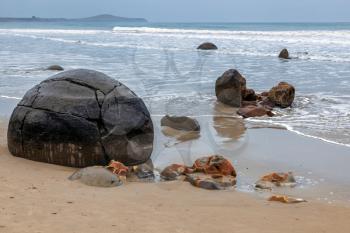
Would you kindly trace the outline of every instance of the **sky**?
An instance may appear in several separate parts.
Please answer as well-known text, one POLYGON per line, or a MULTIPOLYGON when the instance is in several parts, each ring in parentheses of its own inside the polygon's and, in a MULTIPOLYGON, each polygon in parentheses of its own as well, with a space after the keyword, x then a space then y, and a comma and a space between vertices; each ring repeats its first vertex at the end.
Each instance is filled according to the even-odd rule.
POLYGON ((105 13, 129 17, 140 17, 145 18, 152 22, 350 22, 350 0, 0 0, 0 17, 29 17, 33 16, 42 17, 58 17, 75 18, 91 16, 105 13))

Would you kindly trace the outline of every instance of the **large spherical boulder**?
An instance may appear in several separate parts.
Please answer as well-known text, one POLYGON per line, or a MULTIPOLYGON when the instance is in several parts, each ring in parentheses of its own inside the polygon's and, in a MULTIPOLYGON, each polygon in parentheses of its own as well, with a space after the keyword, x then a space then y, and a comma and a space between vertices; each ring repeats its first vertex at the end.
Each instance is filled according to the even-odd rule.
POLYGON ((27 92, 14 111, 11 117, 8 130, 8 146, 11 153, 16 156, 37 161, 73 167, 85 167, 95 165, 104 165, 113 159, 128 165, 136 165, 146 162, 150 157, 153 147, 153 139, 154 135, 151 117, 143 101, 126 86, 102 73, 90 70, 79 69, 60 73, 42 82, 27 92))
POLYGON ((197 49, 202 50, 217 50, 218 48, 216 45, 210 42, 206 42, 202 44, 197 47, 197 49))
POLYGON ((277 86, 273 87, 269 92, 268 97, 269 100, 277 106, 284 108, 291 106, 294 100, 295 94, 295 88, 291 85, 285 82, 280 82, 277 86))
POLYGON ((242 97, 242 93, 245 93, 246 87, 246 81, 244 77, 236 70, 235 69, 231 69, 227 71, 221 76, 216 80, 215 90, 218 101, 219 101, 225 104, 235 107, 240 107, 241 105, 242 97))

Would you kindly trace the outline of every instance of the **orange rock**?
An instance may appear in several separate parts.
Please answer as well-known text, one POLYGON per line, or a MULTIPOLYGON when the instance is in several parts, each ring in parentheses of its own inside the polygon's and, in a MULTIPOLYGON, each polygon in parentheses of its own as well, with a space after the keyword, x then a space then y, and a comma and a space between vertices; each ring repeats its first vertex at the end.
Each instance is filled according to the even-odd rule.
POLYGON ((111 160, 108 166, 105 167, 113 173, 119 176, 124 176, 125 178, 129 170, 128 167, 127 167, 122 163, 117 161, 111 160))
POLYGON ((230 161, 229 161, 222 156, 218 155, 213 155, 215 156, 205 157, 196 160, 192 168, 193 168, 195 172, 202 172, 206 174, 217 174, 227 176, 231 176, 236 177, 237 175, 235 170, 233 166, 230 161))
POLYGON ((259 117, 267 115, 271 117, 275 115, 271 112, 272 111, 266 109, 265 107, 261 106, 248 105, 248 106, 243 107, 238 110, 237 113, 245 118, 254 117, 259 117))
POLYGON ((269 92, 268 98, 271 101, 276 105, 283 108, 289 107, 293 103, 295 95, 295 88, 291 85, 285 82, 280 82, 277 86, 273 87, 269 92))
POLYGON ((273 196, 272 196, 267 200, 270 201, 274 201, 283 203, 288 204, 293 204, 298 203, 307 202, 307 201, 301 198, 295 198, 287 196, 283 196, 275 195, 273 196))

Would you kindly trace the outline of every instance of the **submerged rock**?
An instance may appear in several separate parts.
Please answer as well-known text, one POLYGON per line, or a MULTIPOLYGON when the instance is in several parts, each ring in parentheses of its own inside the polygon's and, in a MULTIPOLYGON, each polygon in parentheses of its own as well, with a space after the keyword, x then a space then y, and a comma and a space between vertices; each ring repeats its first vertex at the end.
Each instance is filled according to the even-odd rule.
POLYGON ((64 68, 58 65, 52 65, 48 67, 47 66, 46 70, 57 71, 63 71, 64 69, 64 68))
POLYGON ((291 106, 294 100, 295 94, 295 88, 291 85, 286 82, 280 82, 277 86, 273 87, 269 92, 268 99, 272 102, 277 106, 284 108, 291 106))
POLYGON ((190 131, 200 131, 200 125, 196 119, 193 119, 189 117, 183 116, 173 116, 165 115, 161 120, 161 126, 166 126, 177 130, 190 131))
POLYGON ((244 93, 246 89, 246 81, 244 77, 236 70, 235 69, 231 69, 227 71, 221 76, 216 80, 215 90, 218 101, 225 104, 229 105, 233 107, 239 107, 241 106, 242 98, 242 93, 244 93))
POLYGON ((248 105, 248 106, 243 107, 238 110, 237 113, 238 114, 244 117, 244 118, 257 117, 265 116, 266 115, 271 117, 275 115, 271 112, 272 111, 266 109, 265 107, 261 106, 248 105))
POLYGON ((284 49, 280 52, 279 57, 279 58, 286 59, 290 59, 289 55, 289 51, 286 49, 284 49))
POLYGON ((218 48, 216 45, 210 42, 206 42, 197 47, 197 49, 202 50, 217 50, 218 48))
POLYGON ((114 175, 114 174, 103 167, 88 167, 79 170, 71 175, 68 179, 73 181, 74 180, 79 180, 83 183, 90 186, 105 187, 113 187, 122 185, 122 181, 120 180, 118 176, 114 175))
POLYGON ((27 92, 14 111, 9 122, 8 133, 8 147, 11 153, 15 156, 37 161, 73 167, 86 167, 96 165, 105 165, 112 159, 123 163, 127 166, 140 164, 146 162, 151 156, 153 145, 153 124, 149 113, 143 101, 124 85, 102 73, 91 70, 78 69, 60 73, 42 82, 27 92))

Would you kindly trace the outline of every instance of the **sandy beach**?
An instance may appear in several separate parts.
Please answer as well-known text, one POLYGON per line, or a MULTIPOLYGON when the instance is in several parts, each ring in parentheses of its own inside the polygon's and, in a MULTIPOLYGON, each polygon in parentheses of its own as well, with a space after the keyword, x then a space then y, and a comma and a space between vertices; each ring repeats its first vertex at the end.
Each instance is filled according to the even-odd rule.
MULTIPOLYGON (((260 129, 248 130, 246 137, 250 139, 239 147, 239 155, 234 162, 239 173, 239 179, 238 190, 216 191, 209 191, 196 188, 187 183, 181 181, 154 183, 128 183, 122 186, 114 188, 99 188, 86 186, 78 182, 72 182, 66 179, 75 169, 40 163, 17 158, 10 155, 6 146, 6 124, 2 124, 1 128, 0 173, 0 197, 2 205, 0 211, 0 232, 14 233, 19 232, 122 232, 232 232, 305 232, 350 232, 349 216, 350 210, 346 198, 331 203, 315 198, 328 192, 331 187, 328 183, 314 187, 310 184, 304 189, 297 189, 293 194, 306 198, 309 202, 293 205, 267 202, 266 197, 272 193, 259 194, 243 189, 244 184, 254 180, 257 175, 277 167, 278 159, 272 164, 270 156, 256 157, 257 154, 281 156, 270 149, 278 144, 283 147, 282 141, 274 141, 274 137, 287 137, 288 141, 306 148, 310 143, 309 139, 296 135, 284 130, 268 129, 260 129), (270 140, 260 141, 261 133, 270 135, 270 140), (305 145, 299 144, 304 141, 305 145)), ((348 152, 348 147, 342 152, 342 148, 335 150, 333 145, 311 139, 311 148, 316 143, 326 148, 343 153, 348 152)), ((337 187, 348 193, 337 176, 332 176, 337 182, 332 182, 337 187)), ((300 171, 308 172, 309 165, 306 161, 305 168, 301 166, 300 171)), ((288 164, 295 169, 294 162, 288 164)), ((280 193, 287 193, 281 189, 280 193)), ((320 177, 316 171, 316 176, 320 177)), ((278 167, 282 169, 287 167, 278 167)), ((328 177, 327 173, 323 174, 328 177)))

